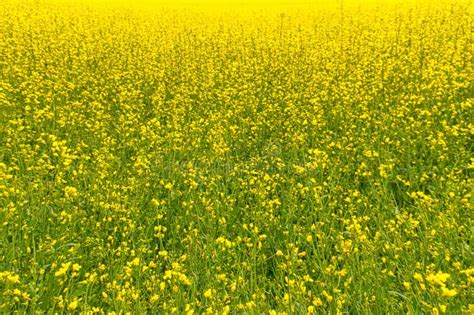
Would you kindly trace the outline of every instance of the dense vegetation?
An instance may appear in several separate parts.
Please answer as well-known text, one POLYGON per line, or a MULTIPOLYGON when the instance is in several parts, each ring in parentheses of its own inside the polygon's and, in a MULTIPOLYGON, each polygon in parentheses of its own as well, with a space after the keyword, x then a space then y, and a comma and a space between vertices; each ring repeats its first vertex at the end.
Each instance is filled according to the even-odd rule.
POLYGON ((472 12, 467 2, 457 1, 333 1, 302 5, 198 6, 125 5, 102 1, 7 0, 0 2, 0 312, 158 313, 279 314, 324 313, 449 313, 474 312, 473 215, 473 121, 472 12))

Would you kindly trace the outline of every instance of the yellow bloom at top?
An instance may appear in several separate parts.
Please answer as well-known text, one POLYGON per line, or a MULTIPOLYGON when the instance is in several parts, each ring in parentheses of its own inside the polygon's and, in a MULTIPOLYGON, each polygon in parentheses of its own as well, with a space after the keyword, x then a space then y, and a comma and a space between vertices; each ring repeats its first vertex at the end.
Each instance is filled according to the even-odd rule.
POLYGON ((74 271, 79 271, 82 267, 78 264, 76 263, 72 265, 73 272, 74 271))
POLYGON ((152 303, 158 300, 159 296, 158 294, 155 294, 151 296, 149 300, 150 302, 151 303, 152 303))
POLYGON ((426 278, 427 281, 432 285, 436 284, 440 286, 444 286, 445 284, 445 283, 450 276, 449 274, 438 271, 436 274, 429 274, 426 278))
POLYGON ((452 297, 456 295, 457 295, 457 291, 454 289, 449 289, 443 286, 441 289, 442 295, 444 297, 452 297))
POLYGON ((76 309, 78 307, 79 301, 76 297, 75 299, 68 304, 68 310, 72 311, 76 309))
POLYGON ((212 298, 213 294, 213 290, 211 289, 209 289, 204 292, 204 297, 210 299, 208 298, 212 298))
POLYGON ((77 197, 79 195, 78 191, 75 187, 67 186, 64 189, 65 198, 70 199, 77 197))
POLYGON ((8 283, 12 284, 16 284, 20 282, 20 278, 19 275, 14 274, 13 272, 6 271, 4 272, 0 272, 0 282, 8 283))
POLYGON ((55 276, 59 277, 66 274, 69 269, 69 268, 71 265, 71 263, 69 262, 65 263, 63 263, 58 271, 55 272, 55 276))
POLYGON ((442 313, 445 313, 447 308, 447 306, 443 304, 441 304, 440 303, 439 308, 442 313))
POLYGON ((416 272, 413 276, 417 281, 422 282, 423 280, 423 278, 421 274, 417 273, 416 272))

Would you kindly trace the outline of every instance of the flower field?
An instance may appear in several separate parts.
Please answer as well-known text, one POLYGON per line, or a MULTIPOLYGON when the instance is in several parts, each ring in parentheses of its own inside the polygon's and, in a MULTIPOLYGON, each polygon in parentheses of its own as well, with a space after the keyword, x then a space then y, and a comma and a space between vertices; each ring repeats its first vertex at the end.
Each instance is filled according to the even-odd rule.
POLYGON ((448 0, 239 1, 168 2, 145 0, 2 0, 0 8, 0 313, 100 314, 474 314, 474 227, 473 186, 474 157, 473 12, 470 1, 448 0))

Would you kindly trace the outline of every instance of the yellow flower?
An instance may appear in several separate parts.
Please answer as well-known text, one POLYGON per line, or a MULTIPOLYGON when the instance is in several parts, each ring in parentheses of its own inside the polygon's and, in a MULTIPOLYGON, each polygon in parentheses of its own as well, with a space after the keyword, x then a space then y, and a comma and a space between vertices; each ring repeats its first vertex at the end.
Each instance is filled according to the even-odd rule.
POLYGON ((440 286, 444 286, 444 284, 450 276, 449 274, 438 271, 436 274, 430 273, 426 278, 427 282, 431 284, 432 285, 436 284, 440 286))
POLYGON ((75 187, 67 186, 64 189, 64 193, 66 198, 71 199, 77 197, 79 195, 78 191, 75 187))
POLYGON ((213 295, 213 290, 211 289, 209 289, 204 292, 204 297, 210 299, 213 295))
POLYGON ((12 284, 16 284, 20 282, 20 277, 12 272, 8 271, 4 271, 6 272, 0 272, 0 282, 3 282, 12 284))
POLYGON ((415 279, 419 282, 423 282, 423 278, 421 274, 417 273, 416 273, 413 275, 414 279, 415 279))
POLYGON ((69 262, 61 264, 61 268, 57 271, 55 272, 55 276, 59 277, 65 275, 69 269, 69 267, 72 265, 70 264, 72 263, 69 262))
POLYGON ((322 300, 319 298, 315 298, 312 302, 313 305, 316 306, 322 306, 323 304, 322 300))
POLYGON ((68 310, 72 311, 76 309, 78 306, 79 301, 78 300, 77 298, 74 298, 74 300, 68 304, 68 310))
POLYGON ((150 302, 151 303, 152 303, 158 300, 159 296, 158 294, 155 294, 151 296, 149 300, 150 302))
POLYGON ((444 297, 452 297, 456 295, 457 293, 458 292, 454 289, 449 289, 445 287, 444 287, 441 288, 443 298, 444 297))
POLYGON ((441 304, 440 303, 439 308, 442 313, 446 313, 447 306, 443 304, 441 304))
POLYGON ((225 282, 227 278, 225 273, 221 273, 223 274, 219 274, 217 277, 217 279, 218 279, 223 282, 225 282))

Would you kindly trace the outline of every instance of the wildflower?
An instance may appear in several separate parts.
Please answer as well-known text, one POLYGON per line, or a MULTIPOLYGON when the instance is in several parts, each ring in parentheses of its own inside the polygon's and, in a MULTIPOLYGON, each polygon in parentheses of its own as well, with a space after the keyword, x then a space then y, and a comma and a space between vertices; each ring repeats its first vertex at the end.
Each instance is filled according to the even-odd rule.
POLYGON ((443 286, 442 288, 441 286, 442 296, 445 297, 452 297, 456 295, 457 295, 457 291, 454 289, 449 289, 443 286))
POLYGON ((58 277, 65 275, 69 269, 71 265, 71 263, 69 262, 65 263, 62 263, 61 266, 58 271, 55 272, 55 276, 58 277))
POLYGON ((442 286, 443 286, 447 280, 450 276, 449 274, 441 272, 437 272, 436 274, 429 274, 426 278, 427 282, 433 285, 436 284, 442 286))
POLYGON ((20 283, 20 279, 19 275, 9 271, 4 271, 6 272, 0 272, 0 283, 3 282, 5 283, 16 284, 20 283))
POLYGON ((417 273, 416 274, 415 272, 413 277, 419 282, 423 282, 423 278, 421 274, 417 273))
POLYGON ((440 304, 439 307, 440 311, 444 314, 445 312, 446 314, 447 306, 443 304, 440 304))
POLYGON ((209 289, 204 292, 204 297, 209 299, 212 298, 213 294, 213 290, 211 289, 209 289))
POLYGON ((78 306, 79 302, 77 298, 74 298, 73 301, 70 302, 67 307, 69 311, 74 311, 78 306))
POLYGON ((66 198, 71 199, 77 197, 79 195, 78 191, 75 187, 67 186, 64 189, 64 193, 66 198))

